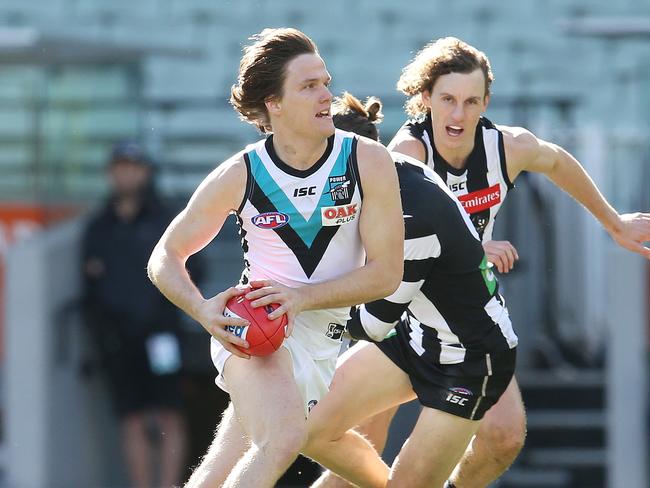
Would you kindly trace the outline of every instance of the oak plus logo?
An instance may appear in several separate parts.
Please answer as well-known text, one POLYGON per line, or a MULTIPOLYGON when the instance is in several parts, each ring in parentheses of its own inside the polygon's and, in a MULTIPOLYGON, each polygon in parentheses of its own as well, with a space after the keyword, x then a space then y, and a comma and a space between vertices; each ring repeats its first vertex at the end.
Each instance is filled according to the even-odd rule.
POLYGON ((355 204, 324 207, 321 208, 322 222, 322 226, 336 226, 346 224, 352 222, 357 218, 359 205, 355 203, 355 204))

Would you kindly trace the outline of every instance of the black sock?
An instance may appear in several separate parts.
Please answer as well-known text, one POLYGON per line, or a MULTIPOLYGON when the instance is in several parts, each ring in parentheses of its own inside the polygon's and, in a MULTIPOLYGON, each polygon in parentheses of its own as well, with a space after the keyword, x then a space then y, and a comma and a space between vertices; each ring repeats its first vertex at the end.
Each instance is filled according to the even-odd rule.
POLYGON ((449 480, 445 482, 444 488, 456 488, 454 484, 450 481, 449 480))

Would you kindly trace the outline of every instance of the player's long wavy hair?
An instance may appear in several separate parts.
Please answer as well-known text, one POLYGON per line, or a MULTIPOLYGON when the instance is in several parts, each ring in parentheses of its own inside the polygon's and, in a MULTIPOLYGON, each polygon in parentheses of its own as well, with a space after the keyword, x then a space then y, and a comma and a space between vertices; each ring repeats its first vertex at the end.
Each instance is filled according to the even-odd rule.
POLYGON ((380 99, 376 97, 369 97, 366 101, 365 105, 359 100, 351 94, 347 92, 343 92, 342 96, 334 99, 332 103, 332 107, 333 123, 337 128, 358 134, 369 138, 378 141, 379 137, 377 126, 383 119, 382 108, 382 103, 380 99))
POLYGON ((297 29, 289 28, 279 28, 277 29, 266 29, 250 38, 254 42, 250 45, 245 47, 243 56, 240 62, 237 84, 231 87, 231 93, 230 102, 240 115, 241 119, 256 126, 263 133, 270 132, 270 121, 265 102, 276 97, 282 97, 287 64, 298 55, 305 54, 318 54, 316 45, 309 37, 297 29))
POLYGON ((454 37, 445 37, 428 44, 418 52, 413 60, 403 68, 401 76, 397 83, 398 90, 410 97, 405 104, 405 109, 408 114, 414 116, 426 113, 429 109, 423 104, 420 96, 422 92, 432 90, 435 83, 440 76, 452 73, 470 73, 478 69, 482 69, 485 79, 485 96, 490 95, 490 86, 494 79, 489 61, 485 53, 466 43, 454 37))

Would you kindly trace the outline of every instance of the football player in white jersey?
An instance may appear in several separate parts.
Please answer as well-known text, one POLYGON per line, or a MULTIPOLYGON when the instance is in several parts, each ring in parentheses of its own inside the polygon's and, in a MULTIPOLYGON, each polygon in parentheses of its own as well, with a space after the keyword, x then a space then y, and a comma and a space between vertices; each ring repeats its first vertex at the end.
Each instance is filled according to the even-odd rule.
MULTIPOLYGON (((650 250, 642 244, 650 240, 650 213, 619 214, 606 200, 578 161, 562 147, 539 138, 524 128, 494 125, 482 116, 488 105, 493 77, 488 59, 484 53, 457 38, 447 37, 426 45, 404 69, 397 85, 398 89, 409 97, 406 108, 412 118, 398 132, 388 146, 390 150, 408 155, 432 167, 447 183, 464 205, 483 240, 483 246, 490 261, 503 273, 510 271, 518 257, 516 249, 509 241, 491 241, 491 226, 508 189, 522 171, 540 172, 589 210, 618 245, 650 259, 650 250), (474 196, 490 200, 485 205, 474 196)), ((450 488, 481 488, 498 478, 513 462, 523 446, 526 432, 525 411, 517 383, 514 377, 507 390, 485 416, 477 433, 448 482, 450 488)), ((392 410, 367 423, 367 428, 362 430, 373 442, 378 451, 382 451, 392 410)), ((348 486, 332 479, 321 482, 320 487, 348 486)))
POLYGON ((338 349, 331 346, 341 324, 322 323, 326 313, 337 317, 350 306, 387 296, 398 287, 402 273, 403 222, 395 167, 389 154, 379 143, 334 130, 331 114, 330 76, 312 40, 296 29, 265 29, 243 53, 237 85, 232 87, 231 102, 244 120, 255 125, 269 137, 223 162, 200 184, 184 210, 172 222, 151 255, 148 268, 150 278, 168 298, 202 325, 212 336, 212 357, 219 371, 219 384, 230 392, 231 401, 209 451, 186 485, 193 487, 271 487, 294 460, 306 441, 306 406, 318 400, 331 379, 338 349), (225 303, 243 291, 234 287, 206 300, 193 284, 185 268, 186 259, 207 245, 219 232, 226 217, 233 212, 238 217, 247 255, 245 276, 257 289, 247 294, 257 307, 277 302, 281 306, 269 315, 271 319, 287 314, 288 322, 284 347, 267 357, 250 357, 235 347, 249 345, 232 332, 248 325, 245 320, 224 316, 225 303), (312 211, 296 201, 293 197, 313 198, 312 211), (346 219, 331 219, 337 208, 345 207, 346 219), (310 178, 310 186, 300 190, 300 180, 310 178))

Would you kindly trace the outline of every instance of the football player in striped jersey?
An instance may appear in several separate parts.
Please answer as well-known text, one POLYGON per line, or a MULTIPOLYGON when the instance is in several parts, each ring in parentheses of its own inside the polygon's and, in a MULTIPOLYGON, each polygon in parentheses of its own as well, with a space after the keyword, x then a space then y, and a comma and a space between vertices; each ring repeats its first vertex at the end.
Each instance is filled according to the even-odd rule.
MULTIPOLYGON (((489 260, 502 273, 509 273, 518 258, 517 249, 508 241, 496 241, 491 239, 494 220, 503 200, 519 175, 525 171, 541 173, 580 203, 597 219, 618 245, 650 259, 650 250, 642 244, 650 239, 650 213, 619 214, 604 197, 577 159, 562 147, 539 138, 525 128, 494 125, 482 115, 488 106, 493 75, 487 55, 455 37, 440 38, 424 47, 404 69, 396 87, 409 97, 406 108, 411 118, 388 145, 388 149, 409 155, 428 165, 442 177, 464 205, 482 239, 489 260)), ((488 413, 465 456, 452 476, 449 486, 459 488, 482 488, 500 476, 512 463, 523 446, 525 438, 525 413, 516 379, 512 383, 497 404, 488 413)))
MULTIPOLYGON (((485 413, 505 391, 514 373, 517 340, 495 276, 490 268, 478 234, 460 202, 433 170, 410 157, 394 153, 401 193, 405 230, 403 279, 396 292, 385 298, 355 308, 348 326, 351 337, 366 340, 348 350, 340 359, 330 392, 313 410, 309 420, 309 441, 305 453, 354 484, 363 487, 417 487, 442 486, 467 447, 485 413), (416 397, 423 407, 415 427, 390 470, 381 460, 372 446, 351 428, 368 418, 416 397)), ((370 101, 366 107, 347 93, 336 105, 335 122, 336 126, 361 132, 377 118, 376 101, 370 101)), ((315 486, 334 481, 327 474, 315 486)))
MULTIPOLYGON (((541 173, 583 205, 601 224, 618 245, 650 259, 650 250, 644 243, 650 241, 650 213, 619 214, 606 200, 579 162, 562 147, 539 138, 524 128, 496 125, 482 115, 488 106, 493 75, 487 55, 457 38, 446 37, 426 45, 403 70, 396 88, 409 97, 406 108, 410 117, 388 145, 389 150, 409 155, 433 169, 446 183, 463 204, 481 238, 489 261, 502 273, 509 273, 518 258, 517 249, 508 241, 492 241, 494 219, 515 179, 524 171, 541 173)), ((482 488, 500 476, 513 462, 523 446, 526 432, 525 411, 517 383, 514 377, 506 392, 487 413, 463 458, 453 473, 448 486, 459 488, 482 488)), ((364 430, 381 453, 389 421, 394 411, 389 411, 368 422, 364 430)))

